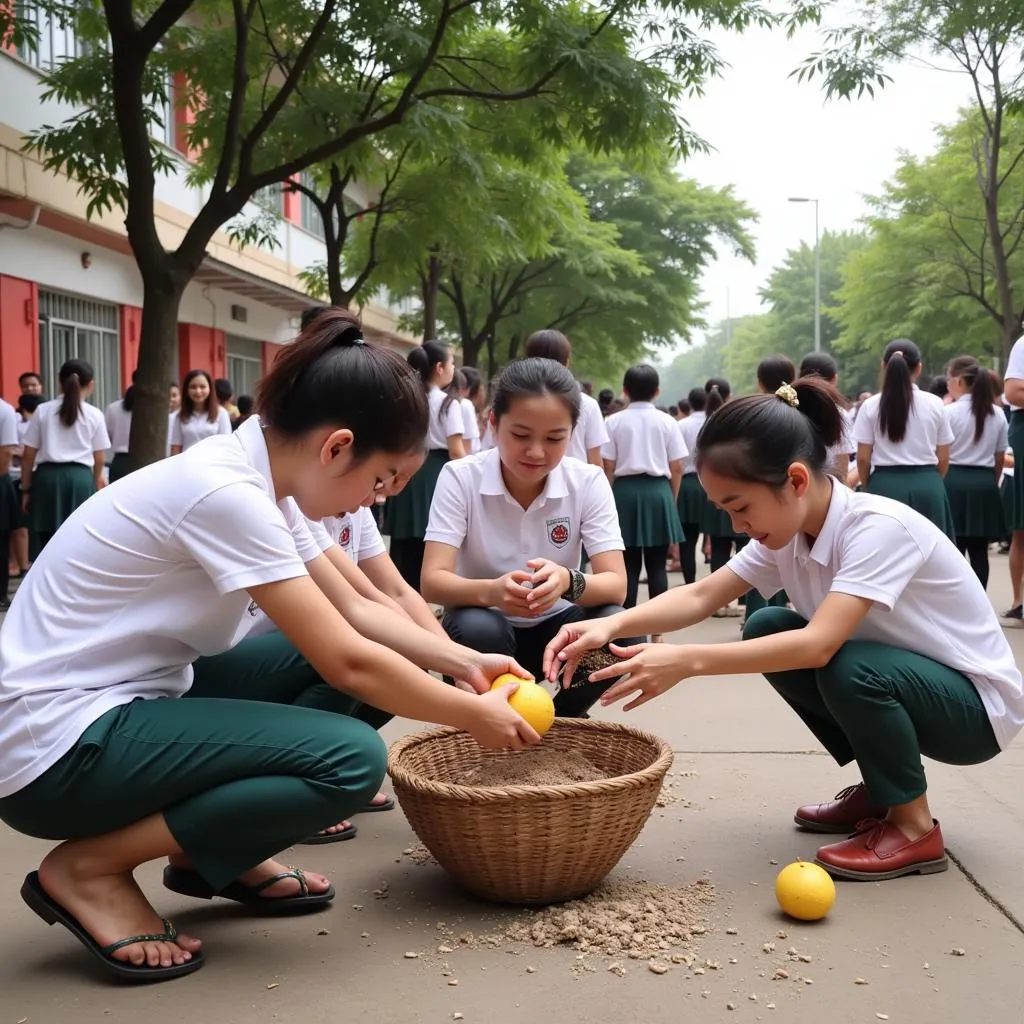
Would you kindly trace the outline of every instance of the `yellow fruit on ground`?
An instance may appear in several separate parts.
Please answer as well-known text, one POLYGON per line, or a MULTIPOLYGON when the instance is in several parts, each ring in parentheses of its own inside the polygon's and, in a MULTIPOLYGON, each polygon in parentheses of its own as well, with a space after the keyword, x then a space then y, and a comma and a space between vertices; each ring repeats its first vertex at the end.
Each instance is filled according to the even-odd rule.
POLYGON ((814 921, 825 917, 834 903, 836 894, 835 885, 829 874, 816 863, 797 861, 782 869, 776 878, 775 892, 780 908, 789 916, 802 921, 814 921))
POLYGON ((495 679, 491 686, 492 690, 510 683, 517 683, 519 688, 509 699, 510 706, 522 716, 534 729, 538 734, 543 735, 550 729, 555 717, 553 700, 546 689, 533 681, 523 679, 507 672, 495 679))

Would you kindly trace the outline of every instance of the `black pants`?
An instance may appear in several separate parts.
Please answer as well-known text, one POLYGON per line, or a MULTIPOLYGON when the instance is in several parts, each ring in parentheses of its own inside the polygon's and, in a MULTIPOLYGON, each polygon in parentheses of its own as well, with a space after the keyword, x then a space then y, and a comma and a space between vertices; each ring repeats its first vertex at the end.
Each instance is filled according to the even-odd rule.
POLYGON ((425 547, 425 541, 421 538, 410 538, 398 539, 392 538, 390 544, 390 558, 407 584, 418 593, 420 589, 420 579, 425 547))
POLYGON ((696 523, 681 523, 685 538, 679 543, 681 569, 685 584, 691 584, 695 582, 697 569, 696 552, 701 533, 700 525, 696 523))
POLYGON ((637 601, 639 582, 642 568, 646 568, 649 597, 653 598, 665 592, 668 588, 666 564, 668 552, 668 545, 659 545, 651 547, 626 547, 624 553, 624 557, 627 579, 627 590, 624 605, 627 609, 635 607, 637 601))
MULTIPOLYGON (((584 608, 574 605, 534 626, 525 628, 513 626, 504 615, 493 609, 472 607, 456 608, 446 613, 442 623, 452 640, 483 653, 500 653, 514 657, 526 669, 541 679, 544 649, 563 625, 581 620, 607 617, 622 611, 618 605, 584 608)), ((560 690, 554 700, 556 715, 560 717, 578 717, 584 714, 612 684, 615 680, 560 690)), ((616 642, 626 645, 642 642, 643 638, 621 638, 616 642)))
POLYGON ((956 537, 956 546, 961 553, 966 555, 973 570, 984 588, 987 588, 989 576, 989 557, 988 552, 989 542, 986 538, 956 537))

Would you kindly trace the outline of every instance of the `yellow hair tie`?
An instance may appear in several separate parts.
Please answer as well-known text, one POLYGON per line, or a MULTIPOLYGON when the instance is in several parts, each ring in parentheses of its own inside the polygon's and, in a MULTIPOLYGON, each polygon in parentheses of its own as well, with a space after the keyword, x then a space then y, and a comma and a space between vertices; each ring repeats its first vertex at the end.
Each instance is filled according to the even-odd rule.
POLYGON ((774 392, 775 396, 781 399, 791 406, 795 408, 799 406, 799 399, 796 391, 789 383, 784 383, 774 392))

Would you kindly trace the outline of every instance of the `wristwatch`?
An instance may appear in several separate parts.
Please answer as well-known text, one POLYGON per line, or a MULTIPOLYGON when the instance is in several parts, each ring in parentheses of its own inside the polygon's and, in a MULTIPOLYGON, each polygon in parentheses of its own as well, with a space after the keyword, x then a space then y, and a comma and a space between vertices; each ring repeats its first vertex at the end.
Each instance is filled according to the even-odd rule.
POLYGON ((576 569, 568 569, 570 581, 568 586, 561 596, 564 599, 574 603, 578 602, 583 595, 586 588, 586 576, 580 571, 576 569))

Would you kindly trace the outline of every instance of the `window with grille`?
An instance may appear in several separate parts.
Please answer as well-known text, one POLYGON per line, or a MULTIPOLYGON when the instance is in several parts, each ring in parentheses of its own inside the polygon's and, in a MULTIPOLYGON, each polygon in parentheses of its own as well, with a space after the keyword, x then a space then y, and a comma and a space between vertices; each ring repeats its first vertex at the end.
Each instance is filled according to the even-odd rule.
POLYGON ((31 65, 46 70, 68 59, 84 55, 86 51, 85 45, 78 40, 73 22, 66 23, 54 14, 42 9, 39 4, 30 0, 17 0, 15 16, 25 23, 33 25, 38 33, 35 47, 23 43, 18 50, 18 56, 31 65))
POLYGON ((229 335, 227 339, 227 378, 231 381, 236 403, 239 396, 244 395, 254 396, 256 385, 263 374, 262 349, 261 342, 229 335))
POLYGON ((252 197, 252 201, 268 211, 280 217, 284 216, 283 190, 281 185, 276 183, 257 191, 252 197))
MULTIPOLYGON (((300 192, 300 221, 302 228, 319 238, 324 238, 325 234, 323 220, 320 211, 310 197, 304 193, 300 192)), ((317 183, 309 172, 303 172, 300 177, 302 185, 313 192, 317 192, 317 183)))
POLYGON ((52 398, 60 394, 58 375, 61 365, 71 358, 83 359, 92 365, 95 375, 95 388, 89 401, 102 409, 121 395, 121 379, 119 333, 119 311, 117 306, 71 295, 39 289, 39 320, 40 364, 45 395, 52 398))

